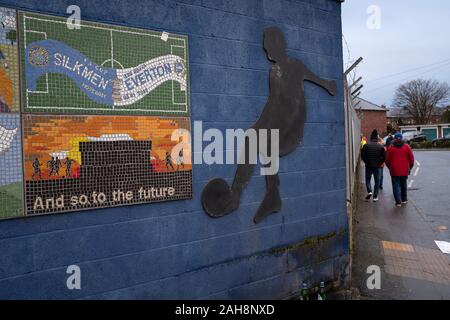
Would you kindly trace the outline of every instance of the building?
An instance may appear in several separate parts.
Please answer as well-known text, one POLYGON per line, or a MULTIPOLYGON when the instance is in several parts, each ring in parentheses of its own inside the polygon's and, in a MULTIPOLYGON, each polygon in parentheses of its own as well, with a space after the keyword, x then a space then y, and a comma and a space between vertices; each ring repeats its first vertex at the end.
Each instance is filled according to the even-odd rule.
POLYGON ((387 131, 387 109, 361 98, 355 98, 354 105, 357 112, 358 112, 361 119, 361 134, 365 135, 369 139, 371 132, 376 128, 380 136, 387 131))
POLYGON ((397 130, 402 132, 402 133, 414 131, 422 131, 427 137, 428 142, 433 140, 433 139, 442 137, 450 133, 450 124, 448 123, 448 119, 444 119, 444 113, 450 108, 435 108, 432 113, 429 120, 427 124, 416 124, 414 118, 410 114, 405 108, 389 108, 387 114, 388 124, 393 130, 397 130))
POLYGON ((427 137, 427 141, 431 141, 434 139, 443 137, 449 134, 450 134, 450 123, 446 123, 444 124, 440 124, 418 125, 411 125, 401 126, 397 129, 404 133, 413 131, 418 132, 423 132, 427 137))
MULTIPOLYGON (((162 173, 162 180, 169 174, 192 174, 193 198, 175 201, 115 207, 0 221, 0 299, 281 299, 297 296, 304 280, 312 288, 323 281, 329 284, 342 284, 349 280, 350 263, 346 188, 345 129, 341 16, 341 1, 331 0, 309 1, 194 1, 178 0, 138 1, 124 0, 107 5, 99 1, 77 0, 77 4, 83 12, 82 19, 103 23, 161 31, 161 46, 166 46, 166 33, 181 33, 188 36, 191 85, 188 94, 191 99, 191 123, 202 121, 205 130, 245 129, 256 121, 267 98, 267 85, 271 66, 263 50, 263 31, 269 26, 276 26, 283 30, 291 58, 302 60, 309 69, 323 79, 336 81, 337 91, 334 97, 321 88, 305 85, 308 112, 303 141, 296 151, 280 160, 280 175, 282 206, 280 211, 256 225, 252 219, 265 193, 265 177, 254 177, 243 192, 240 209, 222 218, 211 218, 203 210, 201 200, 202 190, 209 181, 218 177, 232 179, 237 166, 204 163, 194 163, 193 171, 162 173), (71 274, 66 271, 74 264, 81 269, 81 290, 69 290, 66 284, 71 274)), ((67 17, 67 1, 1 0, 2 5, 27 11, 67 17)), ((70 97, 73 92, 62 87, 61 97, 70 97)), ((97 38, 100 43, 111 43, 112 36, 97 38)), ((140 52, 130 46, 130 53, 140 58, 140 52)), ((187 190, 192 186, 187 182, 177 189, 187 190)), ((97 40, 96 33, 86 35, 97 40)), ((124 58, 114 54, 115 61, 124 58)), ((84 27, 73 32, 86 32, 84 27)))
MULTIPOLYGON (((412 126, 416 124, 414 119, 408 111, 407 109, 403 108, 388 108, 387 117, 387 122, 394 130, 398 130, 401 126, 412 126)), ((444 108, 435 108, 432 113, 428 122, 427 125, 434 125, 438 124, 442 122, 442 117, 446 109, 444 108)))

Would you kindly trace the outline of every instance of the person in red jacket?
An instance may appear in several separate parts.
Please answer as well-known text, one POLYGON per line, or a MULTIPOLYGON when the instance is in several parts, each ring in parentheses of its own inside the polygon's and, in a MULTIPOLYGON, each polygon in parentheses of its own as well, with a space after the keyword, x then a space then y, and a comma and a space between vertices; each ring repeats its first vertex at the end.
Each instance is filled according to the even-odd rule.
POLYGON ((397 207, 401 207, 401 205, 407 203, 407 180, 415 161, 412 150, 408 144, 404 143, 402 133, 396 133, 395 135, 393 144, 388 149, 385 162, 390 171, 394 196, 397 207))

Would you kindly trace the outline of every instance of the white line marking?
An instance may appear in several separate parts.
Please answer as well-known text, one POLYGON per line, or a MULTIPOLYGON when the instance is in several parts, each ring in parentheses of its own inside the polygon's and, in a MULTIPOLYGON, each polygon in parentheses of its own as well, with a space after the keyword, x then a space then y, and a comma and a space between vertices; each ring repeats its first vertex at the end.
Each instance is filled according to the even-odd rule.
POLYGON ((26 35, 27 31, 26 28, 26 24, 25 20, 26 22, 25 15, 23 21, 24 37, 24 48, 28 47, 27 46, 27 42, 26 39, 27 41, 26 35))
MULTIPOLYGON (((174 91, 175 91, 174 86, 174 82, 173 80, 171 81, 172 85, 172 103, 175 105, 180 105, 185 106, 187 112, 187 101, 188 100, 187 95, 187 90, 184 91, 185 100, 186 102, 182 103, 175 102, 174 91)), ((186 60, 186 48, 185 46, 171 45, 171 54, 173 54, 173 48, 175 47, 182 48, 184 52, 184 58, 185 56, 184 62, 187 63, 186 60)))
MULTIPOLYGON (((49 92, 49 88, 48 73, 45 74, 46 82, 46 91, 40 91, 38 90, 34 91, 26 89, 27 93, 46 94, 50 93, 49 92)), ((26 40, 26 33, 30 33, 43 34, 45 39, 47 39, 47 33, 45 32, 30 30, 26 30, 25 28, 24 32, 24 36, 26 40)), ((26 47, 26 42, 25 44, 25 49, 26 47)))
MULTIPOLYGON (((119 61, 115 60, 114 59, 114 63, 117 63, 122 69, 126 69, 124 67, 119 61)), ((108 59, 104 61, 101 65, 102 66, 104 66, 107 62, 111 62, 111 59, 108 59)))
POLYGON ((415 172, 414 174, 415 178, 418 174, 420 170, 420 167, 417 167, 415 172))
POLYGON ((47 33, 45 32, 31 30, 27 30, 24 32, 33 33, 40 34, 44 34, 45 39, 47 39, 47 33))
POLYGON ((408 188, 412 188, 412 186, 414 182, 414 180, 410 180, 408 184, 408 188))
MULTIPOLYGON (((28 108, 33 109, 54 109, 61 110, 65 109, 78 110, 95 110, 102 111, 109 110, 106 108, 93 108, 73 107, 57 107, 37 106, 28 106, 28 108)), ((185 110, 175 110, 155 109, 118 109, 116 108, 113 110, 118 111, 126 111, 130 112, 137 111, 147 112, 150 113, 156 111, 161 111, 175 113, 185 112, 185 110)))
POLYGON ((114 68, 114 52, 113 47, 114 49, 113 42, 113 34, 112 29, 110 33, 110 37, 111 53, 111 68, 114 68))
POLYGON ((26 88, 27 93, 45 94, 47 94, 49 93, 49 86, 48 73, 45 74, 46 82, 46 91, 34 91, 27 89, 26 88))
POLYGON ((416 163, 419 167, 421 165, 416 159, 416 163))
MULTIPOLYGON (((112 28, 114 32, 115 31, 125 33, 150 36, 160 38, 160 34, 159 32, 155 34, 150 32, 154 32, 152 30, 147 33, 135 31, 126 30, 122 30, 109 27, 103 27, 99 26, 87 25, 82 22, 81 23, 80 25, 84 28, 90 28, 103 30, 110 31, 112 28)), ((27 15, 23 15, 24 19, 36 20, 45 22, 49 22, 62 24, 66 24, 66 21, 54 20, 39 18, 27 15)), ((169 39, 177 40, 178 41, 182 41, 184 40, 183 36, 173 36, 171 33, 168 38, 169 39)), ((100 23, 88 21, 85 21, 85 23, 100 24, 102 23, 100 23)), ((129 29, 133 29, 135 28, 129 27, 127 28, 129 29)), ((113 27, 121 27, 119 26, 113 25, 115 26, 113 27)))

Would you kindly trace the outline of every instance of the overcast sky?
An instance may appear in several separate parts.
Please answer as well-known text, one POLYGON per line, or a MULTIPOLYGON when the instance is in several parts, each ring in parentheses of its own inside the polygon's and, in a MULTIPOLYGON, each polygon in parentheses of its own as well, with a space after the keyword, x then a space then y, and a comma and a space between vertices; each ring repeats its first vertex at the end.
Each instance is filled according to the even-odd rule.
POLYGON ((357 70, 358 76, 362 76, 364 80, 364 87, 361 97, 379 104, 391 105, 395 90, 399 84, 418 78, 433 79, 450 83, 450 0, 435 0, 431 1, 415 0, 346 0, 342 7, 343 33, 348 46, 344 43, 344 66, 362 56, 364 61, 357 70), (378 6, 380 10, 380 29, 369 29, 366 22, 371 21, 372 28, 377 26, 373 19, 376 15, 366 13, 368 8, 373 5, 378 6), (388 77, 394 74, 398 75, 388 77))

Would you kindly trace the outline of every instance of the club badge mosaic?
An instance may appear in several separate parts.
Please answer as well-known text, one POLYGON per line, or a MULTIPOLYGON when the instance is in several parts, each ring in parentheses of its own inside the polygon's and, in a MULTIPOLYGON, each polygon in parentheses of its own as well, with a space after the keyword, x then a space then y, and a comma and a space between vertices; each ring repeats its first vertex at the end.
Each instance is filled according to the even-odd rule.
POLYGON ((185 36, 82 21, 80 29, 67 29, 65 18, 22 12, 0 7, 0 218, 9 218, 171 200, 188 199, 192 197, 192 177, 190 127, 188 43, 185 36))

